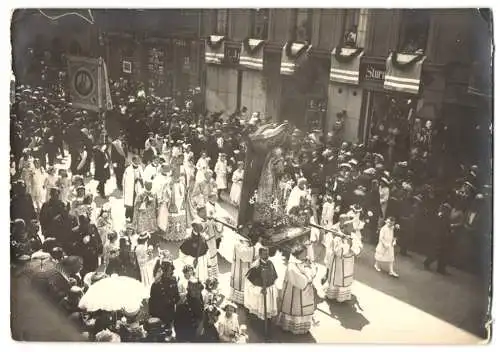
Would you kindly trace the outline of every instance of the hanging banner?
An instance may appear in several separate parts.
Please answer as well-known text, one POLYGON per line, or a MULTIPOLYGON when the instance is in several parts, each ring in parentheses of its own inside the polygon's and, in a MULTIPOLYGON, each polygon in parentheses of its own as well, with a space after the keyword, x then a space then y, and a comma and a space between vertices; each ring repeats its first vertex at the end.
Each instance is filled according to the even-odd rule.
POLYGON ((384 89, 393 91, 397 91, 406 93, 415 94, 419 93, 421 79, 422 67, 426 57, 420 54, 407 54, 391 53, 386 61, 386 72, 384 80, 384 89))
POLYGON ((112 109, 111 95, 108 81, 106 64, 102 58, 93 58, 68 56, 68 70, 70 82, 70 94, 73 107, 95 111, 109 110, 112 109))
POLYGON ((208 64, 221 64, 224 59, 224 43, 225 37, 223 36, 212 35, 206 40, 205 49, 205 62, 208 64))
POLYGON ((264 46, 265 42, 264 40, 254 39, 248 38, 243 41, 241 47, 240 62, 239 60, 239 64, 247 68, 263 71, 263 64, 264 46))
POLYGON ((357 85, 359 84, 359 76, 361 57, 363 56, 364 52, 362 48, 347 48, 337 47, 332 52, 330 74, 330 79, 332 82, 336 82, 357 85))
POLYGON ((291 75, 295 73, 296 68, 302 64, 308 57, 308 55, 312 46, 300 43, 294 43, 288 42, 284 47, 282 51, 282 56, 281 60, 280 73, 283 75, 291 75))

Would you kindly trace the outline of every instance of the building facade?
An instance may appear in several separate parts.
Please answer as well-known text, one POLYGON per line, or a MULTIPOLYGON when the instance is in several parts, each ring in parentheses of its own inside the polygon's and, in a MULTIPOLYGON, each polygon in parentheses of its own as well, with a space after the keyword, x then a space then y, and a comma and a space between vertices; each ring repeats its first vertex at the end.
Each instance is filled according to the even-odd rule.
POLYGON ((412 135, 401 135, 400 131, 424 128, 425 123, 437 126, 446 121, 447 128, 456 129, 454 148, 463 148, 457 136, 467 132, 468 128, 484 130, 478 123, 491 120, 491 29, 487 13, 476 9, 414 9, 215 9, 202 11, 202 36, 206 39, 204 67, 206 106, 210 112, 225 111, 231 113, 245 107, 251 112, 257 112, 276 121, 289 120, 299 127, 318 128, 327 132, 342 128, 345 140, 367 143, 374 134, 411 143, 412 135), (473 80, 480 88, 471 87, 473 80))

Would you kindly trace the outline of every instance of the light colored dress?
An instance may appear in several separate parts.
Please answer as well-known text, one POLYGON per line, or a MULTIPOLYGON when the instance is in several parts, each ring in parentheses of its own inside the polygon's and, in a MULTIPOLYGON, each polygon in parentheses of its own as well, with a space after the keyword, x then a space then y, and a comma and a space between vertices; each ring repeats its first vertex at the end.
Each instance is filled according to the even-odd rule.
POLYGON ((305 263, 298 261, 295 257, 291 256, 289 262, 283 286, 282 297, 279 308, 279 313, 277 321, 280 326, 286 331, 290 331, 294 334, 306 334, 311 328, 316 305, 315 304, 315 296, 313 282, 318 270, 314 264, 305 263))
POLYGON ((325 284, 325 296, 329 299, 335 299, 339 302, 347 301, 351 299, 351 287, 353 282, 354 272, 355 256, 359 254, 363 244, 354 236, 351 244, 346 240, 339 237, 333 237, 330 233, 325 236, 325 244, 326 250, 325 263, 328 270, 327 280, 325 284))
POLYGON ((153 267, 155 262, 148 253, 148 246, 147 242, 143 244, 138 244, 135 248, 135 252, 140 273, 141 277, 141 281, 145 287, 150 288, 150 287, 154 281, 153 272, 153 267))
POLYGON ((219 334, 219 338, 224 342, 236 342, 236 337, 239 333, 239 323, 237 314, 233 313, 230 318, 226 318, 226 314, 221 314, 216 325, 217 330, 219 334))
POLYGON ((196 170, 197 170, 195 178, 195 181, 196 183, 201 182, 205 180, 205 174, 208 169, 209 169, 208 160, 207 158, 200 157, 196 165, 196 170))
POLYGON ((375 260, 379 262, 394 262, 394 228, 389 228, 386 224, 380 229, 379 240, 375 250, 375 260))
POLYGON ((56 175, 47 174, 44 183, 44 185, 46 193, 45 198, 46 200, 50 199, 50 190, 52 187, 56 187, 58 182, 58 176, 56 175))
POLYGON ((228 168, 227 161, 223 161, 219 159, 216 164, 215 167, 216 181, 217 189, 219 190, 223 190, 227 189, 227 178, 228 168))
POLYGON ((238 206, 239 206, 240 201, 241 197, 242 184, 243 180, 244 170, 243 170, 238 169, 233 172, 232 179, 232 185, 230 193, 230 199, 232 203, 238 206))
POLYGON ((164 232, 167 232, 169 224, 169 207, 171 200, 171 195, 170 188, 168 183, 163 183, 161 190, 157 194, 158 208, 158 212, 157 223, 160 230, 164 232))
POLYGON ((42 203, 46 201, 45 194, 43 189, 45 182, 46 175, 42 167, 38 168, 33 168, 32 186, 32 190, 28 190, 28 193, 30 193, 35 204, 37 207, 41 208, 42 203))

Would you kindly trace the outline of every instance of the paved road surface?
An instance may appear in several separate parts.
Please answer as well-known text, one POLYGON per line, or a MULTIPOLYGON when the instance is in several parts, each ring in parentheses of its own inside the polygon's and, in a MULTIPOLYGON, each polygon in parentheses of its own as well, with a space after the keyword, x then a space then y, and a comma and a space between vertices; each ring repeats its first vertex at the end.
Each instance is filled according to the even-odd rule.
MULTIPOLYGON (((415 344, 419 343, 438 344, 475 344, 481 341, 481 318, 484 314, 485 292, 474 276, 451 270, 452 276, 445 276, 423 270, 421 258, 397 258, 397 269, 400 275, 400 279, 395 279, 383 273, 376 272, 373 268, 373 247, 367 244, 356 264, 353 288, 354 298, 352 302, 341 304, 330 303, 320 300, 314 317, 318 323, 312 328, 309 334, 296 337, 273 326, 271 341, 276 342, 360 343, 402 343, 415 344)), ((114 191, 115 181, 113 176, 106 185, 106 191, 112 206, 113 221, 116 229, 122 229, 125 223, 123 201, 119 192, 114 191)), ((248 324, 250 342, 263 342, 262 327, 256 322, 248 321, 245 312, 240 308, 239 313, 240 324, 248 324)), ((221 289, 227 295, 229 290, 230 264, 220 256, 219 261, 221 289)), ((180 243, 164 243, 162 247, 168 249, 176 258, 180 243)), ((222 205, 229 215, 234 217, 236 212, 231 206, 223 203, 222 205)), ((88 187, 95 194, 96 181, 90 181, 88 187)), ((102 199, 96 198, 97 207, 102 205, 102 199)))

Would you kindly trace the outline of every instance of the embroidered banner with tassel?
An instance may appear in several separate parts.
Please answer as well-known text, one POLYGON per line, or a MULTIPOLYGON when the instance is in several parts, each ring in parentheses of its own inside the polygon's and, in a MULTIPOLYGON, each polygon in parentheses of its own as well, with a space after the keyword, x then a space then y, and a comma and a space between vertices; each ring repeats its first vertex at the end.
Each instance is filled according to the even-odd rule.
POLYGON ((212 35, 206 40, 205 49, 205 62, 208 64, 221 64, 224 58, 224 43, 225 37, 223 36, 212 35))
POLYGON ((308 54, 312 46, 300 43, 292 43, 288 42, 284 47, 282 51, 282 56, 281 60, 280 73, 283 75, 291 75, 295 73, 296 67, 300 66, 308 58, 308 54))
POLYGON ((263 40, 247 38, 242 42, 240 58, 239 64, 243 66, 252 69, 259 70, 263 70, 263 61, 264 47, 265 41, 263 40))
POLYGON ((359 72, 361 57, 363 56, 364 52, 362 48, 347 48, 339 47, 333 49, 332 53, 330 73, 330 81, 335 82, 357 85, 359 84, 359 72))
POLYGON ((418 94, 419 92, 421 79, 422 67, 426 57, 421 54, 401 54, 393 52, 389 56, 386 61, 386 72, 384 82, 384 89, 414 94, 418 94))

